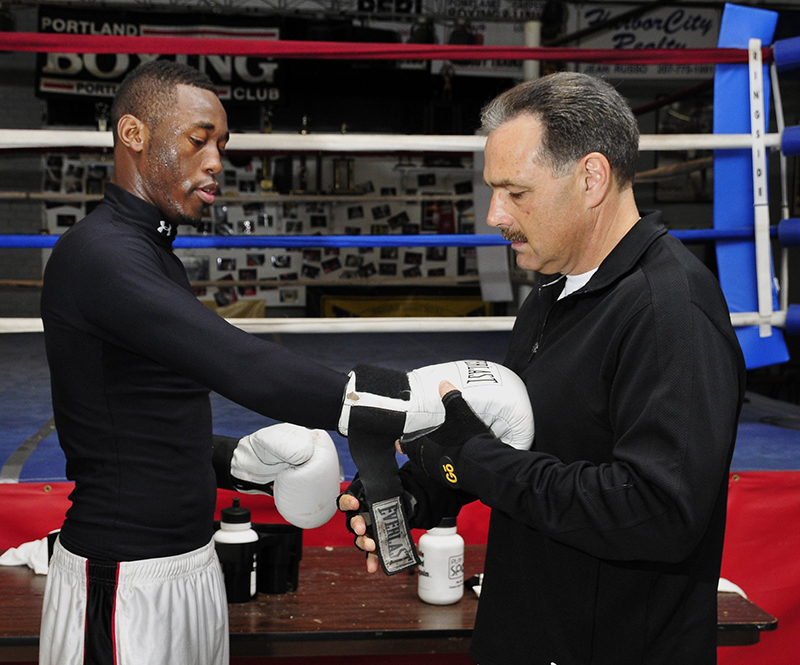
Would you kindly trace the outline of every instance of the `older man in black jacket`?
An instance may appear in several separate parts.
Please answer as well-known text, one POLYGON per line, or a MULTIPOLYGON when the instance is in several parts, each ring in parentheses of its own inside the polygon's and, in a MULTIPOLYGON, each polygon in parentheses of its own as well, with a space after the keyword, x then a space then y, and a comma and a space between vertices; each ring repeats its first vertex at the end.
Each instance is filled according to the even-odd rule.
MULTIPOLYGON (((498 97, 482 112, 487 138, 485 180, 494 192, 487 221, 512 242, 519 266, 546 276, 520 308, 504 364, 524 378, 534 410, 537 430, 531 451, 514 450, 495 440, 463 407, 456 392, 448 401, 448 433, 402 445, 411 460, 402 469, 405 487, 416 500, 415 526, 428 527, 476 497, 492 508, 485 574, 470 656, 482 665, 518 664, 545 665, 701 664, 716 663, 716 592, 724 538, 728 474, 744 390, 744 363, 717 280, 680 242, 668 235, 658 212, 640 215, 631 190, 639 141, 636 122, 626 103, 610 85, 586 75, 562 73, 522 84, 498 97), (452 462, 458 481, 455 491, 430 470, 445 456, 452 462)), ((360 547, 372 552, 373 542, 359 516, 349 517, 360 547)), ((358 510, 356 498, 346 495, 339 501, 342 510, 358 510)))

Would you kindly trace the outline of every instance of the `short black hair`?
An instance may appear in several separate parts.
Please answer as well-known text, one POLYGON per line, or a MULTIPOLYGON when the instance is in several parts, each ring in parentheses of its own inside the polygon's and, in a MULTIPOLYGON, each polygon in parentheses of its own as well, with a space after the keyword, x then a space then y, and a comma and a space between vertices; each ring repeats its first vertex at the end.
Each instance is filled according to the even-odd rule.
POLYGON ((216 95, 218 91, 207 75, 190 66, 170 60, 159 59, 139 65, 124 78, 118 89, 110 111, 111 127, 115 145, 117 138, 117 124, 123 115, 130 114, 144 122, 152 129, 175 107, 177 98, 176 89, 178 85, 186 85, 211 91, 216 95))

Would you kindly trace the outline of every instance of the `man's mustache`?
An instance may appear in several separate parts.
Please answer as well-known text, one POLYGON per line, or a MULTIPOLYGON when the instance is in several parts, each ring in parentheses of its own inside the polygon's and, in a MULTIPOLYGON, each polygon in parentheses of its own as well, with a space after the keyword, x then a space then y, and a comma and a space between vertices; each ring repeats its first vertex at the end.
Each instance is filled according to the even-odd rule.
POLYGON ((504 226, 501 230, 501 234, 504 239, 510 242, 515 243, 523 243, 527 242, 527 238, 521 231, 512 229, 504 226))

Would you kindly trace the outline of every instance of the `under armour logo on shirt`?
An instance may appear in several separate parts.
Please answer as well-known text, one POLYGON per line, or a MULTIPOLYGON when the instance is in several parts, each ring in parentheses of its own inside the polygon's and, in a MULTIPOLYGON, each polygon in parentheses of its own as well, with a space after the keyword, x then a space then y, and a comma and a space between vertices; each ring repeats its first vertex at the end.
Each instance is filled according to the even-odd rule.
POLYGON ((171 233, 171 225, 166 223, 163 219, 162 221, 161 219, 159 228, 157 230, 158 232, 163 234, 170 235, 171 233))

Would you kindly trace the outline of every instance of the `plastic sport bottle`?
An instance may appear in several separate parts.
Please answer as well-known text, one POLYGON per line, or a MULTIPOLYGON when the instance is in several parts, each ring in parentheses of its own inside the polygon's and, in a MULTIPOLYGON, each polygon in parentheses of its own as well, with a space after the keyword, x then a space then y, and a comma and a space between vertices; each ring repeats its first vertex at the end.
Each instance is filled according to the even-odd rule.
POLYGON ((419 568, 418 594, 421 600, 430 604, 441 605, 451 604, 459 601, 463 595, 464 569, 464 540, 457 532, 455 517, 444 518, 437 527, 429 530, 419 538, 418 550, 421 561, 419 568))
POLYGON ((228 603, 246 602, 257 596, 257 555, 259 535, 251 527, 251 514, 249 509, 239 506, 239 498, 233 498, 233 506, 221 510, 220 529, 214 533, 215 548, 222 568, 228 603))

